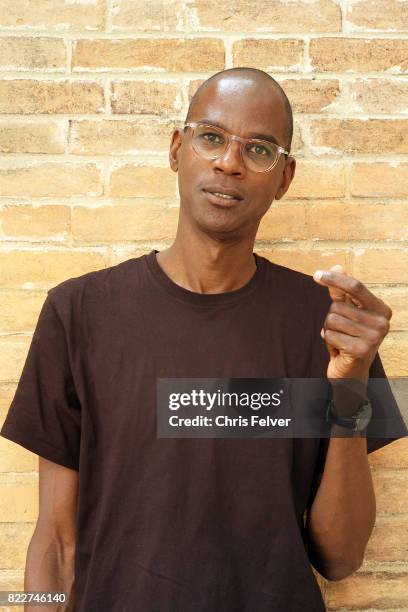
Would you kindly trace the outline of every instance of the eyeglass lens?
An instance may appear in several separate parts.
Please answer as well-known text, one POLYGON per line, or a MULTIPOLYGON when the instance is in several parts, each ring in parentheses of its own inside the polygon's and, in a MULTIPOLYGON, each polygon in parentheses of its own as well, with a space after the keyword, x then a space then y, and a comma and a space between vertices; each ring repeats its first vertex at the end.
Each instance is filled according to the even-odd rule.
MULTIPOLYGON (((222 155, 226 152, 228 144, 228 137, 223 131, 218 128, 199 124, 194 128, 193 143, 198 152, 204 157, 208 159, 214 159, 222 155)), ((278 152, 273 143, 261 142, 253 140, 247 143, 243 148, 243 154, 245 162, 248 168, 251 168, 257 171, 266 170, 275 164, 278 157, 278 152)))

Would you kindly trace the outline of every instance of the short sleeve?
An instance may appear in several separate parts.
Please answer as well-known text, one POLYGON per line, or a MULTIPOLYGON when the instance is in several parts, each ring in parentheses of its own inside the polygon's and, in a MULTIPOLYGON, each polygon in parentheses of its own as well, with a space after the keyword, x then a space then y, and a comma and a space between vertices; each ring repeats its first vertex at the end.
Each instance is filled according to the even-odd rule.
MULTIPOLYGON (((372 406, 372 420, 367 428, 367 454, 371 453, 397 440, 408 436, 408 431, 406 423, 394 396, 389 382, 385 373, 381 359, 377 351, 369 372, 369 379, 367 387, 367 395, 371 402, 372 406)), ((330 437, 320 439, 309 506, 311 504, 315 496, 323 474, 330 437)))
POLYGON ((16 391, 1 430, 0 435, 49 460, 75 470, 79 469, 80 433, 81 427, 81 407, 74 385, 70 364, 67 340, 63 324, 49 291, 39 315, 16 391))
POLYGON ((385 372, 380 356, 377 352, 370 369, 370 379, 368 383, 368 396, 372 404, 373 416, 373 421, 369 425, 367 429, 367 452, 371 453, 396 440, 408 436, 407 424, 395 398, 385 372), (374 379, 382 379, 381 381, 374 379))

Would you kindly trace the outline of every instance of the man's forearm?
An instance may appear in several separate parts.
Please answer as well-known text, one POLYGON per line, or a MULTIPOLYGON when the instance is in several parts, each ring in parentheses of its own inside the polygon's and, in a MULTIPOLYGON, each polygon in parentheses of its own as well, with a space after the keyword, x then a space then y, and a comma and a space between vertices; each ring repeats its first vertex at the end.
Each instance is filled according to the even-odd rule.
MULTIPOLYGON (((63 610, 67 612, 73 612, 75 608, 74 593, 74 581, 75 547, 63 543, 56 538, 50 539, 34 534, 28 548, 24 580, 24 591, 42 591, 63 592, 67 594, 67 602, 59 603, 54 606, 47 606, 48 612, 59 612, 63 610)), ((44 612, 44 606, 25 606, 25 612, 44 612)))
MULTIPOLYGON (((323 576, 330 580, 340 580, 358 569, 362 563, 366 546, 375 524, 376 512, 375 494, 367 454, 367 441, 365 437, 331 437, 328 448, 323 476, 308 516, 307 525, 312 563, 323 576)), ((344 435, 344 429, 333 425, 332 435, 344 435)))

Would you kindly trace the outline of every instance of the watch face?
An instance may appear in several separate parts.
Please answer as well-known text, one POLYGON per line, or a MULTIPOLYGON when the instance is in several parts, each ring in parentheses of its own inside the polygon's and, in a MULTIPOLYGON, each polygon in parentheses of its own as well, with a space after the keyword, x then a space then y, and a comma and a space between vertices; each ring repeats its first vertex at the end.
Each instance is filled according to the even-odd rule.
POLYGON ((355 418, 355 431, 359 431, 365 429, 368 425, 371 419, 372 413, 372 407, 370 402, 367 400, 360 409, 355 418))

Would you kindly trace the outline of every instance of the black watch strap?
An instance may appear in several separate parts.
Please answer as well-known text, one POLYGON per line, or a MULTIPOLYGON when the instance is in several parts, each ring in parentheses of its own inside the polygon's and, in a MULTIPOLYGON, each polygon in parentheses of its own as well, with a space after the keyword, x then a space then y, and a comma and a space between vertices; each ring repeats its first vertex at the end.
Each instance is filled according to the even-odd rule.
POLYGON ((370 400, 366 399, 355 414, 351 417, 341 417, 336 414, 334 401, 332 398, 328 405, 326 415, 326 421, 355 431, 361 431, 367 427, 372 417, 372 406, 370 400))

